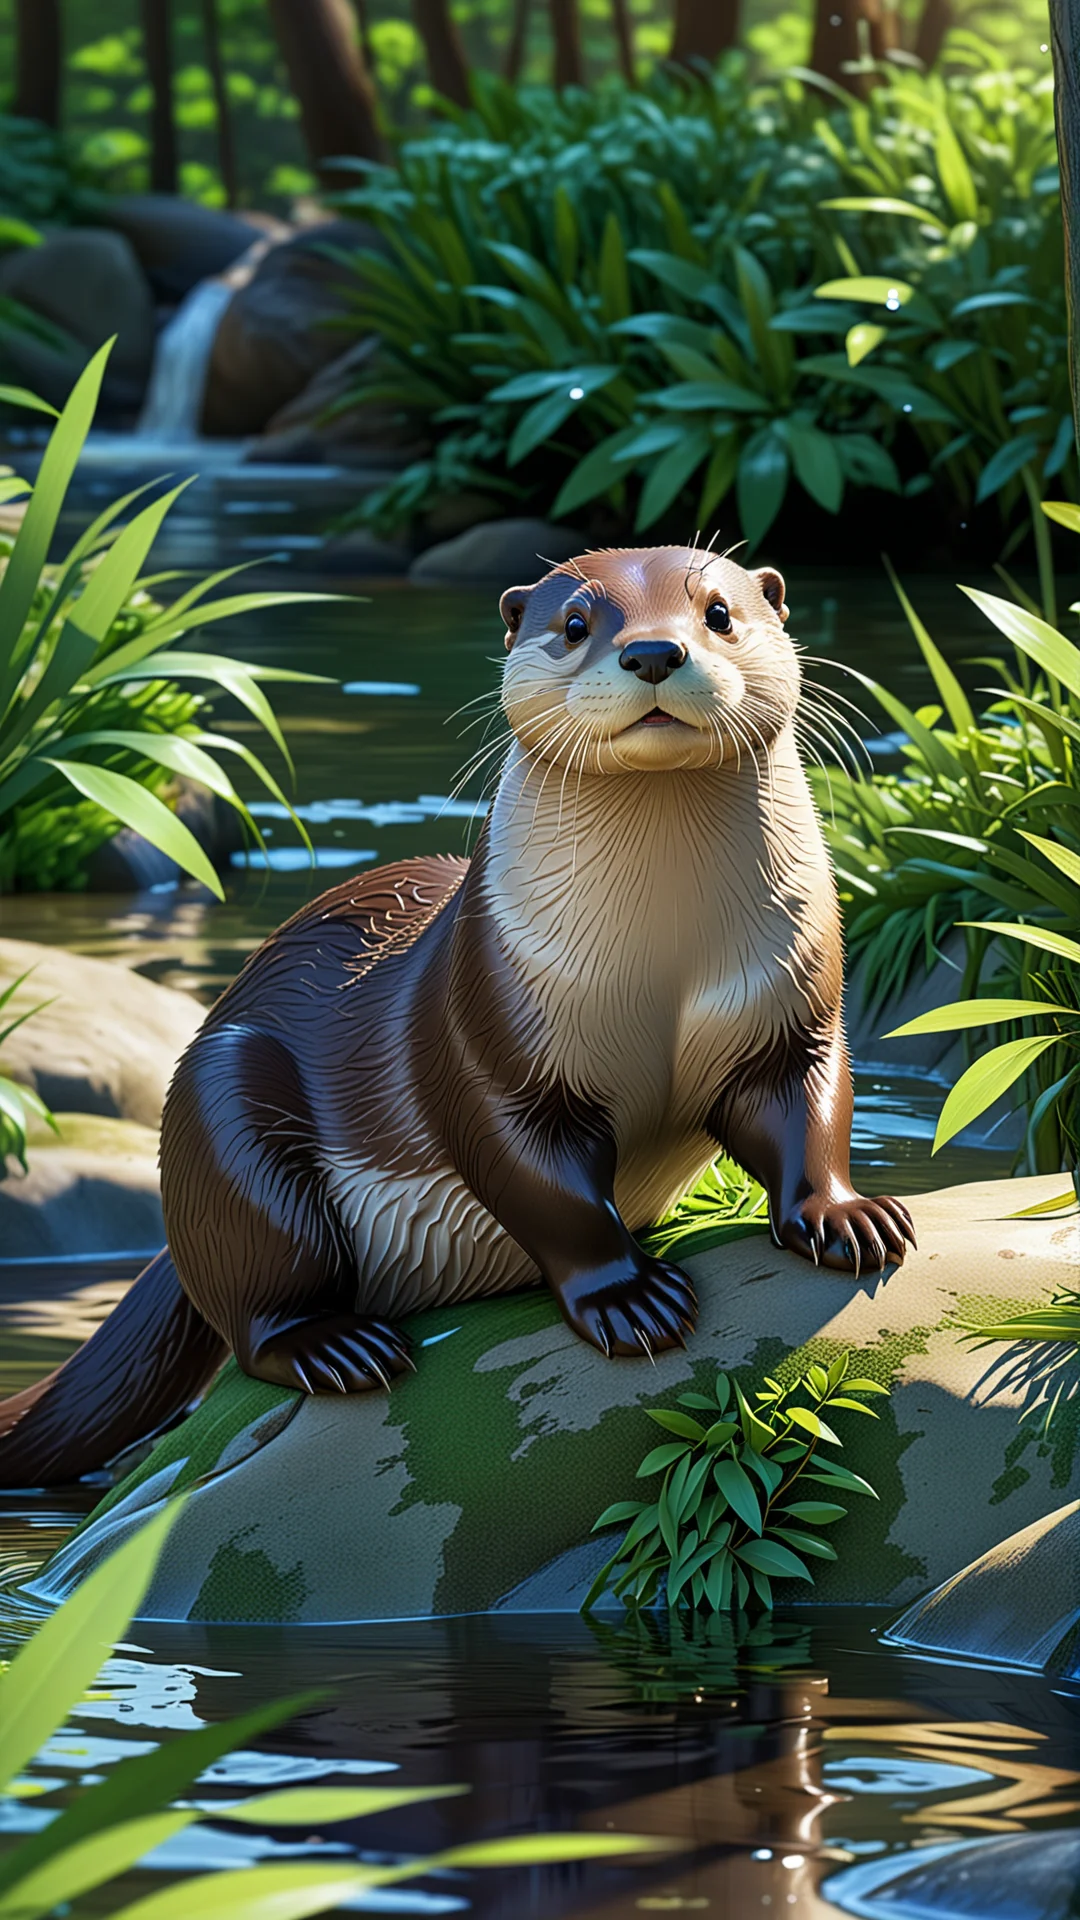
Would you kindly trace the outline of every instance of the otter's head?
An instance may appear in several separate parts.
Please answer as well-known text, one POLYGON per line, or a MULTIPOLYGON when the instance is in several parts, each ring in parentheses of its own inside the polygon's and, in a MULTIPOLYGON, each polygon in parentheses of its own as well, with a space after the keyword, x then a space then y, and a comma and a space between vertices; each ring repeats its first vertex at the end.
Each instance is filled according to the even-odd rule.
POLYGON ((671 547, 597 551, 553 569, 535 585, 510 588, 500 599, 508 652, 501 697, 510 725, 529 755, 588 771, 671 771, 740 763, 742 756, 767 747, 794 716, 801 683, 797 656, 783 624, 787 616, 783 578, 770 568, 751 572, 709 552, 671 547))

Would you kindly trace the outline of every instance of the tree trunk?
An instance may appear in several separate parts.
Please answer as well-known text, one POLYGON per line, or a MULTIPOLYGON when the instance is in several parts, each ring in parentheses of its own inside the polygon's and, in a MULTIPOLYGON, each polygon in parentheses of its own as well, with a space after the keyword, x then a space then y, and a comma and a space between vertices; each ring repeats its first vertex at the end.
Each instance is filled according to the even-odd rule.
POLYGON ((424 43, 430 81, 435 90, 462 108, 471 105, 468 69, 460 37, 450 9, 450 0, 412 0, 412 9, 417 29, 424 43))
POLYGON ((874 60, 880 61, 886 59, 889 53, 900 46, 899 17, 895 9, 886 5, 884 0, 862 0, 862 11, 868 25, 869 41, 869 50, 874 60))
POLYGON ((217 0, 202 0, 203 27, 207 66, 210 74, 216 112, 218 162, 227 205, 233 209, 238 203, 238 181, 235 150, 225 68, 222 55, 217 0))
POLYGON ((612 22, 615 35, 620 72, 629 86, 636 85, 636 70, 633 27, 627 0, 611 0, 612 22))
POLYGON ((376 64, 374 47, 371 36, 371 25, 368 4, 368 0, 353 0, 358 23, 361 53, 364 64, 374 86, 376 64))
POLYGON ((861 51, 858 23, 863 14, 860 0, 816 0, 814 31, 809 65, 813 71, 851 90, 851 77, 842 71, 844 64, 860 59, 861 51))
POLYGON ((917 28, 914 51, 928 71, 935 65, 952 22, 952 0, 926 0, 917 28))
POLYGON ((178 190, 178 163, 176 130, 173 109, 173 78, 171 36, 171 0, 140 0, 144 58, 152 96, 150 119, 150 184, 153 191, 173 194, 178 190))
POLYGON ((315 168, 328 185, 347 178, 331 165, 336 157, 382 158, 382 146, 375 117, 374 97, 367 69, 364 65, 347 0, 269 0, 272 23, 298 104, 306 144, 315 168))
POLYGON ((531 4, 531 0, 514 0, 510 38, 508 42, 504 64, 504 77, 510 84, 516 84, 520 79, 526 51, 531 4))
POLYGON ((1080 0, 1050 0, 1049 11, 1055 85, 1055 119, 1057 132, 1065 249, 1065 274, 1068 309, 1068 356, 1075 432, 1080 445, 1080 0))
POLYGON ((62 41, 59 0, 16 0, 15 19, 15 89, 12 110, 17 117, 36 120, 55 128, 59 123, 62 53, 62 41))
POLYGON ((722 53, 736 44, 740 26, 740 0, 675 0, 674 28, 669 57, 673 62, 686 65, 696 61, 713 65, 722 53))
POLYGON ((550 10, 554 47, 554 83, 557 89, 582 85, 584 76, 578 0, 550 0, 550 10))

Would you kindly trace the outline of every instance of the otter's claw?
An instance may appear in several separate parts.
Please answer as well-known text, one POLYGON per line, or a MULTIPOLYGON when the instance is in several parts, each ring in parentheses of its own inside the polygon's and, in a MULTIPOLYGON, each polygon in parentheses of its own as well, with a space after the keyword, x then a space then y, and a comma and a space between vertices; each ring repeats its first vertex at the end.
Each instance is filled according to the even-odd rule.
POLYGON ((858 1281, 864 1274, 884 1275, 889 1267, 903 1263, 907 1245, 916 1246, 915 1230, 908 1210, 901 1202, 887 1197, 866 1198, 854 1193, 844 1200, 823 1200, 812 1194, 798 1203, 784 1216, 772 1222, 776 1243, 832 1270, 850 1272, 858 1281))
POLYGON ((299 1389, 308 1394, 344 1394, 390 1388, 392 1378, 406 1369, 415 1370, 404 1334, 387 1323, 354 1315, 336 1315, 296 1322, 264 1337, 250 1354, 238 1352, 239 1361, 247 1374, 274 1384, 299 1389))
POLYGON ((646 1356, 652 1361, 656 1354, 677 1346, 685 1349, 685 1332, 694 1332, 698 1303, 688 1280, 677 1268, 651 1258, 635 1247, 626 1258, 605 1267, 578 1272, 551 1286, 568 1325, 607 1356, 646 1356))

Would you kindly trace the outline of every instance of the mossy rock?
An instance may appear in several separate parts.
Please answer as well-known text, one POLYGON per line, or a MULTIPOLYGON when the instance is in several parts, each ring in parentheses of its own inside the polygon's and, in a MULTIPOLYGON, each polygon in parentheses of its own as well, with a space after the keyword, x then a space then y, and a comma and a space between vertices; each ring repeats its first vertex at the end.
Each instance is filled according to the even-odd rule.
POLYGON ((701 1299, 700 1325, 686 1352, 610 1363, 568 1331, 544 1290, 425 1314, 410 1323, 419 1370, 386 1395, 305 1398, 247 1380, 231 1362, 198 1412, 161 1441, 46 1567, 32 1591, 59 1598, 166 1495, 189 1491, 143 1609, 143 1617, 172 1620, 340 1622, 503 1609, 575 1610, 613 1539, 591 1536, 592 1522, 607 1504, 639 1492, 634 1470, 657 1436, 643 1411, 711 1383, 718 1368, 735 1371, 746 1387, 851 1349, 856 1370, 893 1388, 877 1423, 837 1414, 846 1460, 875 1485, 880 1500, 857 1499, 831 1536, 840 1558, 784 1598, 902 1606, 1080 1489, 1071 1441, 1051 1451, 1017 1442, 1018 1399, 979 1391, 989 1356, 959 1342, 952 1316, 989 1320, 1034 1304, 1074 1280, 1080 1230, 1075 1220, 1008 1220, 1007 1215, 1060 1189, 1060 1177, 958 1187, 911 1201, 921 1247, 891 1279, 857 1285, 774 1248, 764 1231, 732 1236, 686 1260, 701 1299))

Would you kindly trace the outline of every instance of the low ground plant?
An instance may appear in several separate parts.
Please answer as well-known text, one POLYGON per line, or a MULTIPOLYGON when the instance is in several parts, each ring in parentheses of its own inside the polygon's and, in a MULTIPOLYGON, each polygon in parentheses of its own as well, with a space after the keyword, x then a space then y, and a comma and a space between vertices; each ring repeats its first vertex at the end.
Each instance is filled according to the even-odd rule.
MULTIPOLYGON (((27 1133, 33 1120, 37 1119, 59 1134, 59 1129, 51 1112, 34 1090, 14 1081, 0 1071, 0 1178, 7 1156, 12 1155, 27 1172, 27 1133)), ((49 1004, 45 1001, 7 1017, 14 997, 29 977, 29 969, 0 990, 0 1050, 14 1031, 49 1004)))
POLYGON ((837 1493, 877 1497, 869 1483, 819 1449, 843 1445, 824 1415, 837 1407, 876 1417, 865 1399, 889 1392, 877 1381, 850 1377, 846 1352, 826 1368, 814 1364, 787 1385, 767 1376, 751 1404, 738 1381, 721 1372, 711 1393, 680 1394, 678 1408, 648 1410, 648 1417, 674 1438, 650 1450, 637 1470, 639 1478, 662 1479, 656 1500, 615 1502, 596 1520, 594 1531, 630 1522, 621 1542, 597 1576, 583 1605, 587 1612, 608 1589, 630 1607, 648 1606, 661 1597, 672 1610, 679 1604, 718 1613, 754 1604, 771 1609, 775 1578, 814 1582, 806 1558, 836 1560, 837 1553, 819 1531, 845 1517, 837 1493))
MULTIPOLYGON (((26 503, 17 536, 0 539, 0 891, 77 883, 88 854, 122 824, 134 829, 220 897, 223 889, 208 855, 168 803, 180 780, 197 783, 234 809, 259 845, 262 836, 225 767, 230 758, 286 808, 306 842, 306 833, 261 757, 226 731, 208 728, 213 700, 228 695, 258 721, 292 772, 289 752, 262 683, 312 677, 174 645, 182 637, 226 618, 331 596, 290 592, 246 592, 213 597, 241 568, 230 568, 189 584, 181 574, 144 574, 150 550, 167 513, 188 482, 163 491, 157 482, 113 501, 79 536, 58 564, 49 559, 64 500, 95 410, 110 344, 91 360, 54 425, 33 486, 11 473, 0 477, 0 502, 26 503), (180 589, 163 605, 163 589, 180 589)), ((0 399, 52 416, 53 409, 21 390, 0 389, 0 399)))

